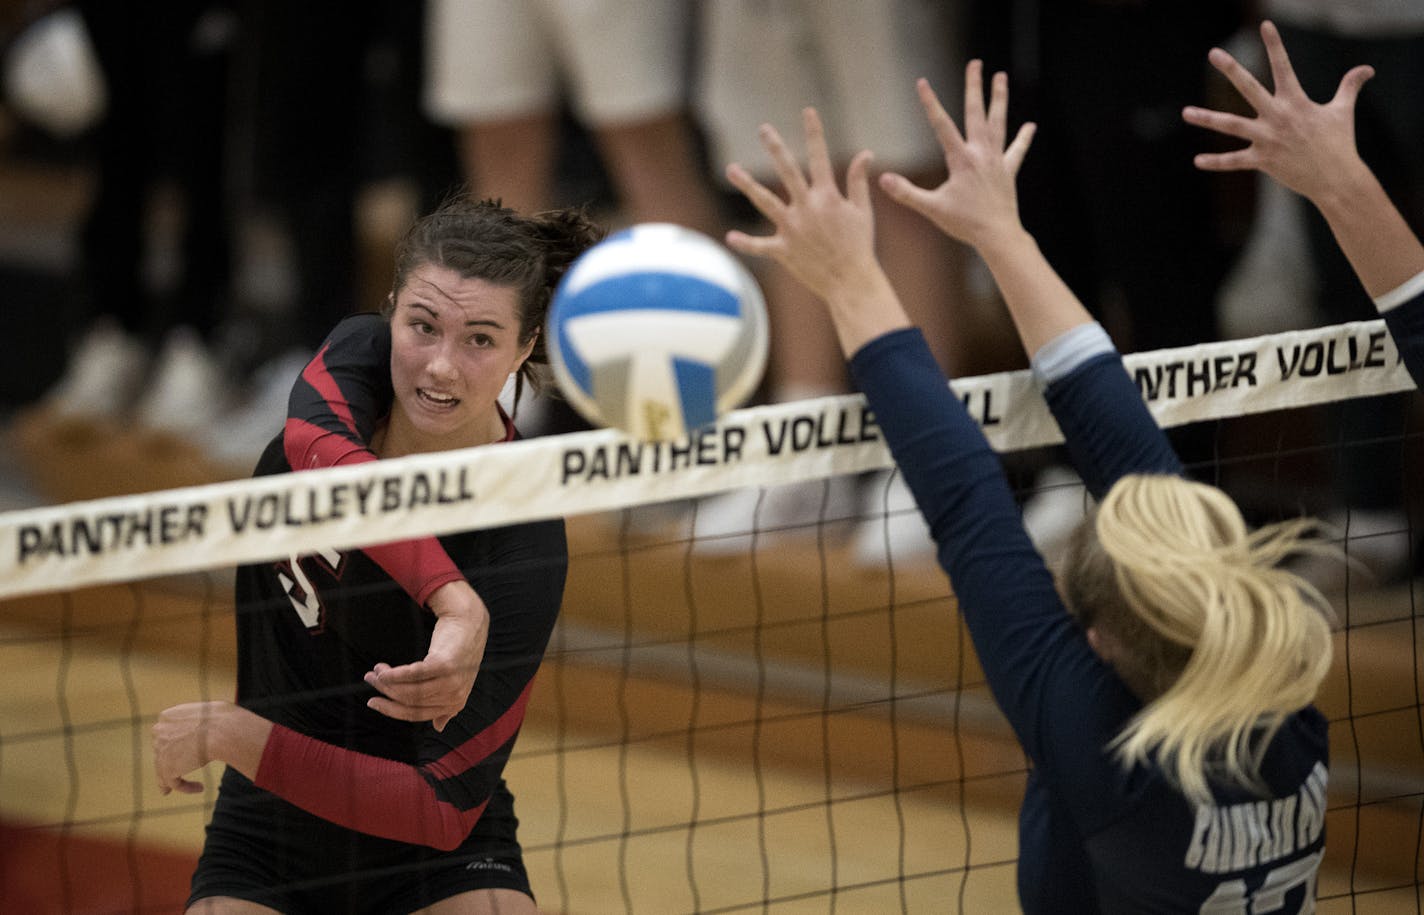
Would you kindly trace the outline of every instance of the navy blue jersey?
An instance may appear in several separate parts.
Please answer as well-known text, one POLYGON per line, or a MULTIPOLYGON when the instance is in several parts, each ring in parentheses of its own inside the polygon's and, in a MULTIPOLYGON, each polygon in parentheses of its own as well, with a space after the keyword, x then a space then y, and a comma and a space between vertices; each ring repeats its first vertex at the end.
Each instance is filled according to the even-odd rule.
MULTIPOLYGON (((277 723, 254 782, 309 812, 367 834, 446 849, 459 845, 496 789, 521 723, 532 684, 560 608, 567 567, 567 548, 562 520, 459 533, 410 543, 343 552, 333 551, 240 567, 237 578, 239 703, 277 723), (375 693, 361 679, 378 661, 397 666, 425 658, 435 618, 421 603, 436 582, 448 580, 448 569, 467 579, 489 608, 490 630, 476 685, 464 709, 439 733, 429 724, 394 720, 365 707, 375 693)), ((345 430, 302 439, 310 454, 353 453, 369 454, 363 443, 390 405, 388 329, 378 317, 363 316, 342 322, 307 371, 292 400, 296 414, 259 460, 258 475, 288 472, 294 429, 345 430)))
POLYGON ((1418 386, 1424 389, 1424 291, 1384 312, 1383 316, 1397 346, 1406 367, 1418 386))
MULTIPOLYGON (((886 333, 857 351, 850 366, 930 527, 991 689, 1033 763, 1020 817, 1019 893, 1025 912, 1298 912, 1314 894, 1315 875, 1322 852, 1328 751, 1326 719, 1310 706, 1288 719, 1265 753, 1261 774, 1269 796, 1217 788, 1214 804, 1195 807, 1152 766, 1124 769, 1106 748, 1142 704, 1094 652, 1058 597, 1051 574, 1029 540, 996 455, 947 385, 917 329, 886 333)), ((1181 473, 1180 463, 1114 353, 1090 356, 1045 392, 1080 475, 1097 496, 1127 473, 1181 473)))

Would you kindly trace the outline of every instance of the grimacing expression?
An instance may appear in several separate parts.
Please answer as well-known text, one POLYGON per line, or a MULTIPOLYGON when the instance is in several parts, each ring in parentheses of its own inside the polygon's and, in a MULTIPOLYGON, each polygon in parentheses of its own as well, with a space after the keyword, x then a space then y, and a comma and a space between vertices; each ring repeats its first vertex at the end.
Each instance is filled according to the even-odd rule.
POLYGON ((518 370, 533 349, 533 337, 521 346, 518 292, 514 287, 493 284, 487 280, 465 277, 450 268, 428 263, 411 270, 403 287, 395 293, 391 324, 392 346, 391 373, 395 396, 395 408, 403 412, 414 430, 435 444, 456 447, 488 441, 488 430, 496 426, 496 400, 510 374, 518 370))

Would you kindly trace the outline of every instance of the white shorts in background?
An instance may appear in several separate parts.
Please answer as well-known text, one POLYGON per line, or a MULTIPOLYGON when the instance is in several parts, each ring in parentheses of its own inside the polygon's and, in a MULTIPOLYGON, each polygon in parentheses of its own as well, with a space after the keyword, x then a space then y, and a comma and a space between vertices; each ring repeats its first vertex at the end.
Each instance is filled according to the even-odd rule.
POLYGON ((567 90, 576 115, 587 125, 636 122, 668 114, 685 107, 689 16, 691 8, 685 0, 430 0, 427 9, 426 109, 433 121, 449 125, 524 117, 556 108, 561 91, 567 90))
POLYGON ((928 77, 951 113, 962 107, 962 77, 958 72, 952 4, 937 0, 703 0, 696 109, 707 132, 715 173, 734 160, 758 175, 771 175, 770 162, 756 135, 760 123, 771 123, 795 149, 800 149, 802 107, 815 105, 825 122, 833 159, 843 163, 861 149, 874 150, 878 168, 909 170, 941 164, 944 158, 918 101, 914 83, 919 76, 928 77))

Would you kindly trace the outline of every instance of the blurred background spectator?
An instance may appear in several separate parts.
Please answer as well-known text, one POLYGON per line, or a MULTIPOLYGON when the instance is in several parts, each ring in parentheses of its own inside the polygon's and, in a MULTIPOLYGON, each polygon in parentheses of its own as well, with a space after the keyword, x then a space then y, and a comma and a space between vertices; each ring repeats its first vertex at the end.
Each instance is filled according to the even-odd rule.
MULTIPOLYGON (((721 0, 702 4, 697 100, 718 174, 733 160, 773 187, 778 182, 757 135, 759 124, 770 123, 789 139, 800 135, 801 109, 814 104, 825 121, 837 170, 843 170, 859 149, 874 150, 876 168, 893 169, 924 185, 944 180, 943 156, 913 90, 915 78, 926 76, 950 104, 962 96, 959 4, 900 0, 721 0)), ((965 369, 962 249, 928 226, 919 215, 892 203, 874 187, 877 251, 894 286, 946 372, 965 369)), ((705 549, 744 550, 744 538, 729 535, 750 531, 754 519, 762 530, 813 525, 821 518, 843 519, 861 513, 862 496, 877 506, 913 509, 913 503, 896 476, 879 475, 878 485, 850 476, 772 488, 764 497, 754 491, 733 492, 700 506, 695 527, 705 549)), ((832 327, 806 289, 776 264, 760 265, 769 310, 771 346, 766 387, 769 399, 779 403, 847 392, 849 383, 832 327)), ((895 514, 894 548, 928 554, 931 542, 917 512, 895 514)), ((884 562, 884 529, 867 530, 862 559, 884 562)))
POLYGON ((115 419, 132 406, 135 419, 146 427, 180 433, 194 432, 211 420, 225 393, 213 351, 217 330, 229 305, 232 273, 232 245, 226 191, 229 139, 228 87, 236 23, 228 3, 160 0, 133 6, 88 0, 75 4, 99 67, 103 103, 91 136, 96 181, 81 231, 70 312, 78 321, 66 328, 88 328, 80 335, 63 377, 47 398, 57 414, 115 419), (163 232, 170 244, 163 251, 150 241, 163 232))
MULTIPOLYGON (((389 251, 406 223, 461 181, 521 209, 590 202, 610 224, 669 219, 712 234, 748 215, 720 177, 731 159, 768 176, 755 128, 766 120, 793 137, 802 105, 817 104, 846 156, 862 146, 927 185, 941 179, 944 166, 913 95, 913 78, 926 74, 951 106, 960 100, 959 73, 967 53, 1011 74, 1014 121, 1037 120, 1041 130, 1020 180, 1025 218, 1053 262, 1128 352, 1371 315, 1325 231, 1293 201, 1238 176, 1202 175, 1190 157, 1215 141, 1183 126, 1178 112, 1219 92, 1204 55, 1265 13, 1278 19, 1308 91, 1322 98, 1351 63, 1374 63, 1379 74, 1360 97, 1360 148, 1417 228, 1424 219, 1424 6, 1380 0, 1343 4, 1322 0, 1010 0, 833 0, 708 0, 699 4, 640 0, 306 0, 154 0, 141 4, 0 0, 0 48, 12 65, 32 24, 59 10, 78 17, 91 59, 74 56, 73 31, 48 52, 70 78, 23 82, 7 71, 8 112, 0 109, 0 271, 11 294, 4 318, 12 338, 30 341, 3 366, 3 409, 100 424, 114 440, 157 429, 200 450, 221 474, 241 474, 279 425, 290 378, 342 314, 377 307, 389 287, 389 251)), ((1021 366, 1021 353, 995 336, 1002 317, 976 265, 910 213, 882 201, 877 236, 893 279, 948 372, 972 373, 1021 366)), ((799 287, 764 269, 774 346, 763 397, 782 402, 847 390, 828 329, 799 298, 799 287)), ((1381 445, 1343 448, 1319 510, 1353 508, 1352 523, 1400 524, 1400 448, 1381 445)), ((761 503, 762 528, 909 504, 886 477, 788 489, 761 503)), ((1023 479, 1041 484, 1025 512, 1046 551, 1083 513, 1081 489, 1044 454, 1008 458, 1023 479)), ((1340 409, 1337 433, 1347 440, 1397 437, 1405 411, 1396 399, 1340 409)), ((750 529, 756 505, 746 495, 699 506, 699 533, 750 529)), ((1211 456, 1213 430, 1188 428, 1175 434, 1188 462, 1211 456)), ((569 411, 520 415, 526 432, 578 427, 569 411)), ((905 544, 928 546, 914 511, 903 512, 905 544)), ((883 530, 877 527, 856 555, 883 562, 883 530)), ((1377 541, 1400 557, 1401 538, 1377 541)))
MULTIPOLYGON (((463 173, 476 197, 496 198, 522 212, 585 202, 560 198, 560 152, 575 131, 590 142, 613 193, 612 222, 675 222, 718 238, 722 221, 686 104, 692 4, 650 0, 431 0, 428 10, 429 55, 425 99, 432 117, 456 131, 463 173)), ((535 396, 520 406, 520 427, 525 433, 586 427, 563 401, 535 396)))
MULTIPOLYGON (((1248 3, 1240 0, 974 0, 968 30, 970 44, 985 60, 987 70, 1007 70, 1012 85, 1010 121, 1036 121, 1040 129, 1019 177, 1022 217, 1050 261, 1126 353, 1217 340, 1214 301, 1233 252, 1220 187, 1240 180, 1201 173, 1191 159, 1209 140, 1180 120, 1183 106, 1203 102, 1209 87, 1208 49, 1226 40, 1246 22, 1248 3)), ((1038 495, 1025 506, 1026 524, 1044 555, 1054 556, 1085 510, 1081 486, 1061 462, 1053 461, 1036 471, 1038 495)), ((1171 433, 1188 467, 1211 457, 1212 429, 1187 427, 1171 433)), ((1025 473, 1042 457, 1029 456, 1025 473)))
POLYGON ((33 4, 11 24, 16 33, 54 8, 80 13, 80 34, 98 63, 99 118, 89 129, 59 131, 43 117, 22 120, 11 151, 60 173, 73 168, 91 178, 71 258, 37 307, 58 305, 72 343, 61 374, 40 400, 40 411, 48 421, 105 424, 167 434, 198 450, 223 473, 245 471, 280 427, 291 382, 337 319, 354 311, 378 307, 389 287, 389 252, 411 216, 450 190, 460 179, 449 134, 424 117, 419 106, 425 27, 423 4, 397 0, 278 2, 274 0, 156 1, 132 5, 86 0, 73 4, 33 4))

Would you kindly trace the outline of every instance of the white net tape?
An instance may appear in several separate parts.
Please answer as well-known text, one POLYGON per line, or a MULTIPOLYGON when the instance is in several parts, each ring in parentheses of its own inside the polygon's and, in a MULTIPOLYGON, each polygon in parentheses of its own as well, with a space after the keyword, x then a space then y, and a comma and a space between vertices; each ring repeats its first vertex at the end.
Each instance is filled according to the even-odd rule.
MULTIPOLYGON (((889 467, 892 461, 862 396, 846 395, 734 411, 692 437, 672 443, 638 443, 611 429, 569 434, 483 448, 414 456, 361 465, 103 499, 0 514, 0 598, 264 560, 329 548, 344 549, 455 531, 688 498, 746 486, 775 484, 889 467)), ((1414 387, 1381 320, 1128 355, 1124 362, 1163 427, 1410 390, 1414 387)), ((1062 439, 1028 371, 1016 371, 955 380, 952 385, 997 450, 1010 451, 1055 444, 1062 439)))

